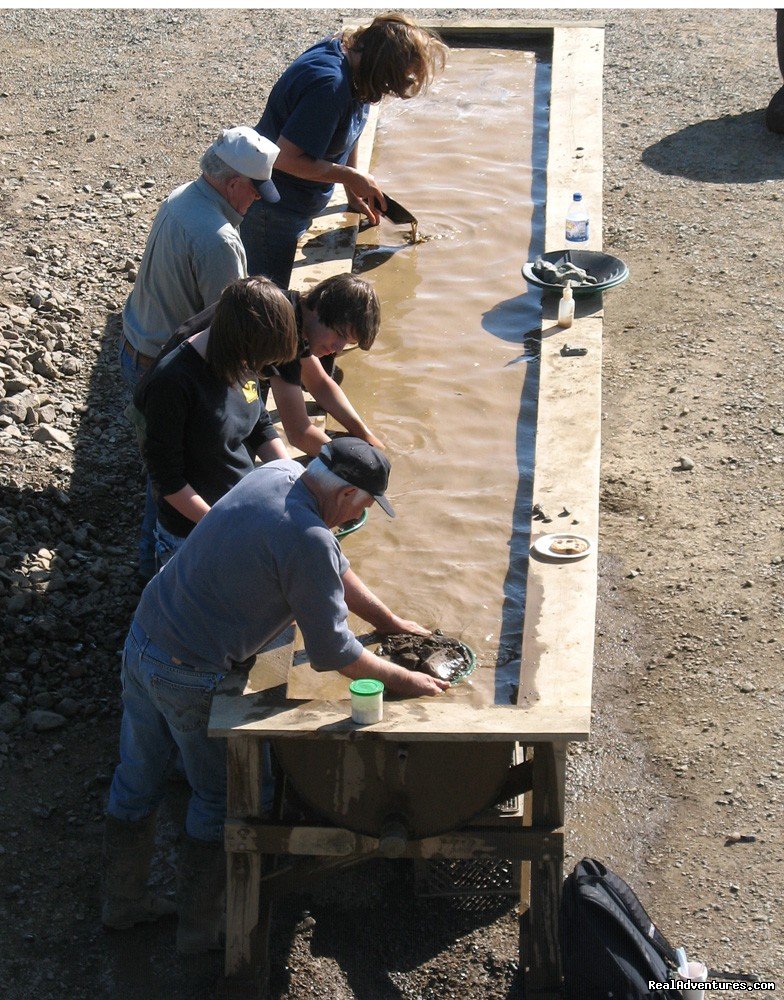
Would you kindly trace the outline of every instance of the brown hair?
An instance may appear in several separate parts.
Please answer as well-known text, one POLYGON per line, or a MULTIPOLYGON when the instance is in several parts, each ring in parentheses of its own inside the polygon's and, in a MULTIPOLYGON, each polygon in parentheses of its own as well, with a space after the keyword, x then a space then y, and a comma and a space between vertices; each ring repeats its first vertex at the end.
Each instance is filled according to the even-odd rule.
POLYGON ((405 99, 418 95, 431 83, 437 71, 444 70, 447 48, 435 34, 421 27, 411 18, 401 13, 386 13, 375 18, 369 25, 344 33, 344 45, 361 56, 353 75, 353 82, 358 100, 375 104, 387 93, 405 99))
POLYGON ((242 380, 248 370, 258 373, 267 365, 292 360, 296 354, 298 344, 294 309, 282 291, 266 277, 251 277, 237 280, 225 288, 219 300, 211 326, 206 351, 206 360, 218 378, 230 385, 242 380))
POLYGON ((349 273, 342 273, 326 279, 314 286, 302 299, 305 306, 315 312, 320 322, 331 329, 356 339, 361 350, 369 350, 377 335, 380 323, 380 302, 374 289, 367 281, 349 273))

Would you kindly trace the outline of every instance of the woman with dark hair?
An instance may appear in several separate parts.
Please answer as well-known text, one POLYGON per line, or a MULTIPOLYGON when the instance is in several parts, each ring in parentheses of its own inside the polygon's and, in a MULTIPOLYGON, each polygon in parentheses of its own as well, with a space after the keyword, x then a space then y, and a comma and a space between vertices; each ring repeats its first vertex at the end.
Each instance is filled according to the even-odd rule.
POLYGON ((256 130, 280 147, 272 177, 282 199, 274 206, 257 202, 246 215, 239 231, 246 249, 249 273, 264 273, 283 288, 288 287, 298 239, 329 201, 335 182, 345 186, 349 210, 365 215, 373 225, 387 207, 382 191, 373 177, 357 170, 357 141, 365 125, 370 104, 379 102, 385 94, 409 99, 425 89, 445 63, 447 49, 439 39, 403 13, 389 13, 376 17, 371 24, 322 40, 297 58, 285 71, 271 90, 267 105, 256 130))
MULTIPOLYGON (((380 302, 372 285, 357 275, 342 273, 325 279, 302 294, 294 289, 280 292, 293 306, 297 335, 296 353, 290 361, 269 364, 264 368, 261 384, 262 400, 265 404, 270 386, 289 444, 314 457, 331 438, 311 421, 302 390, 307 390, 322 410, 343 426, 349 435, 361 438, 378 447, 384 447, 371 431, 338 384, 325 370, 324 361, 332 360, 346 348, 356 346, 365 351, 370 350, 378 334, 380 323, 380 302)), ((214 321, 217 304, 213 304, 182 325, 164 348, 164 355, 181 341, 209 328, 214 321)))
POLYGON ((365 352, 370 349, 375 340, 380 324, 380 303, 374 289, 367 281, 353 274, 344 273, 329 277, 301 294, 293 289, 285 292, 294 307, 299 341, 297 355, 290 363, 269 367, 266 371, 278 411, 289 442, 309 455, 316 456, 330 438, 310 421, 303 392, 303 386, 323 410, 344 427, 349 434, 367 441, 377 447, 384 447, 355 409, 342 389, 328 373, 324 361, 331 361, 345 349, 355 345, 365 352))
POLYGON ((156 529, 156 557, 159 566, 165 563, 216 501, 253 469, 256 457, 265 462, 289 457, 262 401, 259 380, 265 366, 291 361, 297 351, 297 329, 294 310, 286 296, 267 278, 246 278, 233 282, 223 291, 210 326, 192 335, 162 357, 137 388, 133 402, 143 416, 143 452, 158 509, 156 529))

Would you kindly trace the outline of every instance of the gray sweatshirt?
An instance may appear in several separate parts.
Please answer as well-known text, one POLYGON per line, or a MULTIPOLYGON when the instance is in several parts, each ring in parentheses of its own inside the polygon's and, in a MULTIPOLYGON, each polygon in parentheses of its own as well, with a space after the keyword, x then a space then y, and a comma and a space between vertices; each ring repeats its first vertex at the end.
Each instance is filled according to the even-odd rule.
POLYGON ((350 568, 335 537, 320 517, 316 498, 299 479, 303 470, 298 463, 282 459, 257 468, 229 491, 196 526, 181 549, 146 586, 134 617, 150 638, 172 656, 192 666, 221 673, 258 652, 294 620, 301 631, 312 666, 319 670, 339 670, 358 658, 364 649, 347 625, 347 610, 341 576, 350 568))

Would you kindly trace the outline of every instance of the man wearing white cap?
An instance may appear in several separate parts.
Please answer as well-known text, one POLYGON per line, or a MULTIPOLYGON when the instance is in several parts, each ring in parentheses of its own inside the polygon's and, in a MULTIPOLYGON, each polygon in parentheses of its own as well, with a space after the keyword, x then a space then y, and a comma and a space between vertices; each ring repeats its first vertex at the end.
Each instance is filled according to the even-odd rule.
MULTIPOLYGON (((247 126, 224 129, 200 159, 201 177, 177 188, 161 203, 148 238, 136 281, 123 309, 119 353, 120 367, 130 395, 165 343, 180 325, 219 298, 226 285, 247 275, 246 254, 237 229, 248 209, 259 198, 272 203, 280 198, 270 177, 279 148, 247 126)), ((154 540, 155 508, 149 489, 139 553, 139 575, 148 578, 154 571, 154 540)))

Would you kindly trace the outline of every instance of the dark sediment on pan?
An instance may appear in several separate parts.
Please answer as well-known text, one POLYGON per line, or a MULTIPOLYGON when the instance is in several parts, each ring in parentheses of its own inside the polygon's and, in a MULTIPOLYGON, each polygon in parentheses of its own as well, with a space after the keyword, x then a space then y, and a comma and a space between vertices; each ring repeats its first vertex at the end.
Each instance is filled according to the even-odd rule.
POLYGON ((431 636, 424 637, 403 633, 386 636, 377 651, 378 655, 388 658, 394 663, 407 669, 426 673, 438 679, 447 680, 454 685, 470 672, 474 664, 474 658, 468 647, 456 639, 444 635, 437 628, 431 636))

